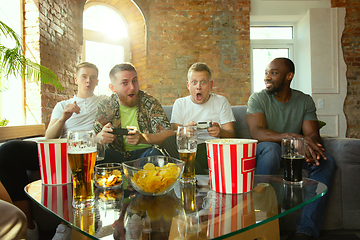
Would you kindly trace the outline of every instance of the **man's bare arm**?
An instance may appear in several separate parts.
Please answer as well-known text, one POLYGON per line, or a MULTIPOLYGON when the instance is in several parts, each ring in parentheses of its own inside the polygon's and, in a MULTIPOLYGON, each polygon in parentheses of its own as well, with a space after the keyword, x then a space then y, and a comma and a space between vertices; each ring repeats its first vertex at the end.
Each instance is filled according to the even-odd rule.
POLYGON ((319 128, 318 121, 303 121, 302 128, 303 133, 306 146, 306 161, 310 164, 319 165, 319 161, 321 157, 326 160, 326 157, 324 153, 324 149, 321 144, 321 138, 319 134, 319 128))
POLYGON ((60 118, 51 120, 45 133, 45 138, 48 139, 52 139, 59 138, 60 136, 65 123, 72 115, 74 113, 80 113, 80 109, 76 103, 76 101, 74 101, 74 103, 66 105, 60 118))
MULTIPOLYGON (((258 141, 263 142, 267 141, 268 142, 275 142, 280 143, 282 138, 291 137, 289 136, 294 134, 283 133, 279 133, 275 131, 267 129, 267 126, 265 114, 261 113, 254 113, 252 114, 247 114, 246 117, 246 121, 251 137, 258 140, 258 141)), ((299 137, 303 137, 299 134, 298 135, 299 137)))
POLYGON ((220 138, 235 138, 234 122, 233 124, 233 122, 225 123, 227 124, 222 124, 220 128, 220 126, 218 123, 214 122, 213 121, 212 126, 207 129, 210 136, 220 138))
POLYGON ((181 124, 173 123, 171 123, 171 128, 175 131, 177 131, 178 127, 179 126, 183 126, 181 124))
POLYGON ((63 127, 65 123, 65 121, 58 119, 55 119, 51 120, 45 133, 45 138, 48 139, 52 139, 59 138, 61 134, 63 127))

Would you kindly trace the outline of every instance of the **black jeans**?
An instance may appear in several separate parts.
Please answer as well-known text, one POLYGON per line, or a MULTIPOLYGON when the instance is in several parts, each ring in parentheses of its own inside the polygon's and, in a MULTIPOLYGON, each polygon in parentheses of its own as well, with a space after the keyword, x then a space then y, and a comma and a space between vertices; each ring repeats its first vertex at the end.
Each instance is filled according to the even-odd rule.
POLYGON ((0 147, 0 179, 2 183, 11 197, 12 201, 16 201, 27 200, 28 198, 24 191, 24 187, 29 184, 29 180, 27 170, 39 170, 39 163, 38 156, 37 143, 32 141, 27 141, 15 140, 4 143, 0 147))
MULTIPOLYGON (((208 174, 208 162, 207 158, 206 143, 202 143, 197 145, 197 151, 195 161, 195 173, 197 174, 204 175, 208 174)), ((176 139, 176 135, 171 135, 173 136, 168 137, 163 144, 163 145, 160 146, 165 154, 170 157, 174 158, 179 159, 179 156, 177 148, 176 139)))

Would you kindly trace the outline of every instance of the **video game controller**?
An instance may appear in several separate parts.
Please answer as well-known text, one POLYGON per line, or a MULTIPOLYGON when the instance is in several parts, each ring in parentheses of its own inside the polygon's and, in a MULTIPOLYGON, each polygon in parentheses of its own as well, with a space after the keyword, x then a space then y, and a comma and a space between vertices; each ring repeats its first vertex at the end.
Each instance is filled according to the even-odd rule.
POLYGON ((121 128, 111 127, 113 128, 110 128, 114 130, 112 132, 108 132, 115 135, 126 135, 130 134, 127 132, 131 131, 131 129, 121 128))
POLYGON ((200 129, 206 129, 210 127, 212 127, 212 122, 199 121, 197 124, 197 128, 200 129))

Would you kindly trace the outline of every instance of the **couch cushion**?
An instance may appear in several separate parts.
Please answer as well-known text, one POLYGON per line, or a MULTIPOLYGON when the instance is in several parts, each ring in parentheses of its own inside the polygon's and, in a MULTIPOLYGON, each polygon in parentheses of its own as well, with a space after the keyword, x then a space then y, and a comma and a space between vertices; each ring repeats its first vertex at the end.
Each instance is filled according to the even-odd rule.
POLYGON ((231 106, 236 121, 234 124, 236 138, 251 139, 251 138, 246 122, 246 114, 247 106, 245 105, 239 105, 237 106, 231 106))

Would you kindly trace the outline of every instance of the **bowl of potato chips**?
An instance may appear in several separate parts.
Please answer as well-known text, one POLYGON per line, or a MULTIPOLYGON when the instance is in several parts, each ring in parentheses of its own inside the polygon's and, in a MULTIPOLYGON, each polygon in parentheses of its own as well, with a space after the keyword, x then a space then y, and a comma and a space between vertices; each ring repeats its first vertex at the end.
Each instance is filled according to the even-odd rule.
POLYGON ((94 172, 94 178, 95 186, 97 187, 109 189, 116 187, 118 187, 122 185, 122 167, 121 163, 101 163, 103 164, 99 164, 95 165, 94 172))
POLYGON ((163 156, 152 156, 148 157, 142 158, 136 160, 124 162, 123 165, 123 169, 124 173, 132 187, 138 192, 145 195, 149 195, 153 196, 162 195, 170 192, 181 177, 184 169, 184 162, 180 160, 174 158, 163 156))

